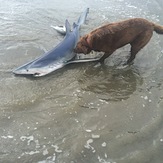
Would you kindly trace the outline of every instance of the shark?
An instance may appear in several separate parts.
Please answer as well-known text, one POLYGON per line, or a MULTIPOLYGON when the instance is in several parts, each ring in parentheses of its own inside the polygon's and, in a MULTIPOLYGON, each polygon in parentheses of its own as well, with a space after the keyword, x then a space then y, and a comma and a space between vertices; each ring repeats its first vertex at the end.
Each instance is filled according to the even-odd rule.
POLYGON ((79 30, 81 25, 85 23, 87 16, 87 15, 89 12, 89 8, 87 8, 79 17, 77 22, 73 24, 72 30, 71 31, 71 26, 68 20, 65 21, 65 26, 63 26, 63 29, 57 31, 65 35, 64 39, 59 44, 49 51, 41 56, 13 70, 13 73, 17 75, 31 75, 35 77, 39 77, 44 76, 61 68, 67 65, 67 64, 76 63, 86 62, 97 61, 101 58, 97 57, 93 58, 89 58, 81 59, 76 57, 76 53, 74 52, 74 48, 75 48, 80 36, 79 35, 79 30), (65 32, 65 33, 63 32, 64 30, 65 32))

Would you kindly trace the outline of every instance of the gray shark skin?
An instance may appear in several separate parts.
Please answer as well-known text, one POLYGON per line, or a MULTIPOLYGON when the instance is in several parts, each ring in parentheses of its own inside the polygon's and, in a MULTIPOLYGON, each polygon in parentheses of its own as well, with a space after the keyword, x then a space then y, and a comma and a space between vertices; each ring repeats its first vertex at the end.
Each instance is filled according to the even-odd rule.
MULTIPOLYGON (((85 12, 82 13, 79 18, 77 22, 77 23, 79 26, 85 23, 88 12, 89 14, 89 9, 88 7, 85 11, 85 12)), ((63 35, 67 34, 66 33, 66 27, 61 25, 62 26, 55 26, 51 25, 52 29, 53 28, 59 33, 63 35)))
POLYGON ((13 73, 19 75, 33 75, 34 77, 38 77, 46 75, 68 64, 72 63, 87 62, 91 61, 95 61, 99 60, 99 58, 87 59, 78 59, 76 60, 74 59, 76 55, 73 51, 79 39, 79 30, 81 25, 85 22, 87 15, 89 11, 89 8, 87 8, 81 15, 78 20, 76 25, 74 22, 72 31, 69 23, 67 19, 65 22, 66 34, 63 41, 60 43, 50 51, 46 53, 40 57, 14 70, 13 73))

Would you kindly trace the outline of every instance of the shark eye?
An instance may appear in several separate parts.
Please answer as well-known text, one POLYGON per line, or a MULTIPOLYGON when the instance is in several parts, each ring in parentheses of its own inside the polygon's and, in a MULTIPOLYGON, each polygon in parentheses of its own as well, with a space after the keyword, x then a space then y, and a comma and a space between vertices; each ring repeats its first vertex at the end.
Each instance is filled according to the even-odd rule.
POLYGON ((27 72, 30 70, 26 69, 27 72))

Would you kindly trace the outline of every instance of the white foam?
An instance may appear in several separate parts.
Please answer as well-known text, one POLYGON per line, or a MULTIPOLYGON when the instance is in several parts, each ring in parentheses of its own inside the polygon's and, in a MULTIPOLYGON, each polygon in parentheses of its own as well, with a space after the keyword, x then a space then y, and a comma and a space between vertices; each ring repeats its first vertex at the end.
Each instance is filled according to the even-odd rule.
POLYGON ((106 147, 106 142, 103 142, 102 145, 102 147, 106 147))
POLYGON ((47 149, 46 149, 43 151, 43 155, 47 155, 49 153, 47 149))
POLYGON ((30 136, 26 137, 28 136, 22 136, 19 138, 23 141, 28 140, 27 143, 27 145, 30 145, 31 141, 34 141, 34 136, 32 135, 30 136))
POLYGON ((62 149, 61 151, 57 145, 50 145, 55 148, 55 152, 60 153, 62 153, 62 149))
POLYGON ((1 138, 8 139, 8 138, 11 139, 14 137, 10 135, 7 136, 1 136, 1 138))
POLYGON ((93 139, 89 139, 88 141, 87 139, 87 142, 85 146, 84 147, 88 149, 91 149, 94 154, 96 152, 94 148, 95 147, 93 147, 89 144, 93 143, 93 139))
POLYGON ((101 135, 96 135, 92 134, 92 138, 96 139, 101 137, 99 136, 101 135))

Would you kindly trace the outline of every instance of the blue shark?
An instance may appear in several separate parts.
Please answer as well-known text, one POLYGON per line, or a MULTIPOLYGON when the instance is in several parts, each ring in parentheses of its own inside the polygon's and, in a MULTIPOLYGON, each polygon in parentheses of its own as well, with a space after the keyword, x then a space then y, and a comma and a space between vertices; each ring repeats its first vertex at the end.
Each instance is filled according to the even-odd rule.
POLYGON ((73 23, 73 27, 71 31, 71 27, 70 24, 67 19, 65 22, 65 25, 66 33, 64 38, 62 42, 61 42, 55 47, 51 50, 38 58, 19 67, 13 71, 14 74, 23 75, 32 75, 35 77, 45 76, 46 75, 54 71, 63 67, 68 64, 73 63, 86 62, 99 60, 99 58, 83 59, 75 59, 76 54, 73 51, 79 39, 79 32, 80 26, 84 23, 85 23, 86 18, 89 11, 89 8, 87 8, 80 16, 77 22, 78 23, 73 23))

